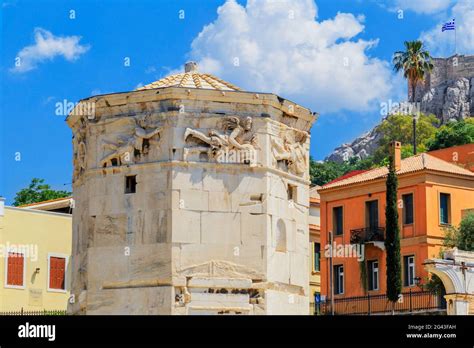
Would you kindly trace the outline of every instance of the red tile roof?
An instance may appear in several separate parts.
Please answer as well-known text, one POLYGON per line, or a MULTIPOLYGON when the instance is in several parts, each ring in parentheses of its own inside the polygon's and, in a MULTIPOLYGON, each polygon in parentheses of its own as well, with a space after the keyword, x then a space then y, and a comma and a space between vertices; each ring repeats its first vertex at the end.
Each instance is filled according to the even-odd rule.
MULTIPOLYGON (((401 169, 396 173, 399 175, 425 170, 430 170, 445 173, 461 175, 474 179, 474 173, 468 170, 425 153, 423 153, 401 160, 401 169)), ((351 172, 324 185, 320 190, 345 186, 358 183, 366 182, 385 177, 388 173, 388 168, 384 166, 370 170, 364 171, 360 173, 351 172)))
POLYGON ((351 177, 362 173, 368 171, 366 170, 353 170, 323 185, 322 187, 324 187, 340 181, 343 180, 347 179, 351 177))

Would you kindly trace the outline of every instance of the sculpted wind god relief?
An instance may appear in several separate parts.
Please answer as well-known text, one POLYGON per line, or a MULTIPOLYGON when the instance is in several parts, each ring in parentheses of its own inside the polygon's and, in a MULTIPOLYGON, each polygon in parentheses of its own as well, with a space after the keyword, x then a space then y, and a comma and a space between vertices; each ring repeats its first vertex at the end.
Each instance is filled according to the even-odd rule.
POLYGON ((308 166, 305 145, 307 137, 307 133, 302 131, 292 130, 288 130, 284 132, 282 137, 272 137, 272 150, 273 156, 277 163, 284 163, 288 171, 293 174, 301 176, 307 171, 308 166))
POLYGON ((79 177, 86 169, 86 131, 84 125, 84 121, 82 121, 82 124, 73 140, 73 147, 74 151, 73 156, 73 165, 74 169, 73 176, 73 181, 76 181, 79 177))
POLYGON ((100 164, 101 167, 105 167, 110 163, 113 165, 117 165, 133 163, 136 156, 147 155, 150 145, 159 143, 151 139, 161 132, 161 128, 150 127, 147 123, 147 119, 146 118, 135 119, 136 123, 132 135, 124 141, 120 139, 115 143, 104 142, 102 145, 104 149, 112 150, 112 152, 108 153, 101 159, 100 164), (146 128, 155 128, 150 130, 146 128))
POLYGON ((257 160, 257 150, 258 148, 256 135, 251 132, 252 128, 252 118, 248 117, 243 120, 234 116, 224 119, 224 132, 220 134, 217 130, 213 129, 206 134, 200 131, 186 128, 183 141, 187 142, 191 139, 197 140, 198 144, 203 142, 204 146, 193 146, 185 148, 185 158, 191 152, 206 153, 208 159, 213 160, 219 163, 243 163, 255 165, 257 160))

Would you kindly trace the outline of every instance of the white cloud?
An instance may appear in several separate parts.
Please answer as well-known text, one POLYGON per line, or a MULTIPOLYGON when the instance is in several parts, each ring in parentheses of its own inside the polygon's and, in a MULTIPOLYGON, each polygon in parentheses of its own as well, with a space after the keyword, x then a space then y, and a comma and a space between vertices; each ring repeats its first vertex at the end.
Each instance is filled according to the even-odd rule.
POLYGON ((246 7, 240 5, 233 0, 229 0, 218 9, 218 18, 204 28, 192 43, 190 56, 199 63, 199 70, 212 73, 249 91, 273 92, 322 112, 328 112, 342 110, 366 111, 376 104, 378 100, 390 97, 393 76, 388 62, 369 57, 366 52, 377 44, 377 40, 364 40, 355 38, 364 30, 364 15, 355 16, 349 13, 339 13, 333 18, 317 22, 317 5, 311 0, 294 1, 248 0, 246 7))
POLYGON ((455 18, 456 30, 457 53, 462 54, 474 54, 474 1, 470 0, 461 0, 453 6, 450 12, 450 16, 444 20, 438 23, 435 27, 428 31, 422 33, 420 37, 430 51, 433 56, 450 56, 454 54, 454 43, 455 35, 454 31, 448 31, 442 32, 441 29, 443 24, 455 18))
POLYGON ((69 61, 73 61, 77 59, 90 48, 88 45, 80 45, 79 42, 82 37, 76 36, 55 36, 50 32, 41 28, 35 28, 34 35, 35 44, 25 47, 18 52, 15 67, 10 70, 14 72, 23 73, 34 69, 41 63, 47 60, 51 60, 58 56, 62 56, 69 61))
POLYGON ((395 0, 395 6, 399 9, 406 10, 410 10, 417 13, 429 14, 433 14, 445 10, 450 6, 451 0, 395 0))
POLYGON ((49 103, 55 99, 57 98, 54 96, 48 96, 47 98, 43 99, 43 100, 42 104, 45 105, 49 104, 49 103))
POLYGON ((5 8, 16 6, 16 0, 14 1, 3 1, 2 4, 2 8, 7 9, 5 8))
POLYGON ((149 66, 145 69, 145 73, 148 74, 152 73, 156 73, 157 70, 155 66, 149 66))

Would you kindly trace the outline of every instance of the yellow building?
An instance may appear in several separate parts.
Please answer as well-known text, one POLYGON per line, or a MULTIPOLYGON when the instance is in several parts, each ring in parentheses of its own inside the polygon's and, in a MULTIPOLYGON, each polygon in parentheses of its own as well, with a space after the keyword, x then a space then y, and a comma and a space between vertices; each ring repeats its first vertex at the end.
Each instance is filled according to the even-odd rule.
POLYGON ((315 314, 319 313, 318 306, 314 304, 320 299, 320 291, 321 287, 320 280, 320 260, 321 256, 320 241, 320 198, 317 190, 320 186, 315 186, 310 189, 310 204, 309 215, 310 249, 311 253, 310 258, 310 292, 310 314, 315 314))
POLYGON ((71 214, 66 212, 71 210, 72 198, 65 198, 43 202, 21 207, 4 206, 4 198, 0 198, 0 313, 21 311, 66 310, 69 296, 69 261, 71 253, 72 237, 72 223, 71 214))

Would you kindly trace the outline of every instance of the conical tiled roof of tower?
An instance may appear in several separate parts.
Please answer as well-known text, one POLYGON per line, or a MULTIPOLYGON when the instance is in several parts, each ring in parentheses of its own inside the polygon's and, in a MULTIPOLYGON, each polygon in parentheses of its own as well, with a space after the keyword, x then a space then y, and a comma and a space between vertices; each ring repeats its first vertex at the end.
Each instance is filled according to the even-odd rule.
POLYGON ((226 91, 243 91, 240 88, 213 75, 200 73, 197 68, 197 64, 194 62, 187 62, 184 67, 184 73, 173 74, 144 86, 136 89, 137 91, 142 90, 146 90, 160 88, 173 87, 208 89, 226 91))

